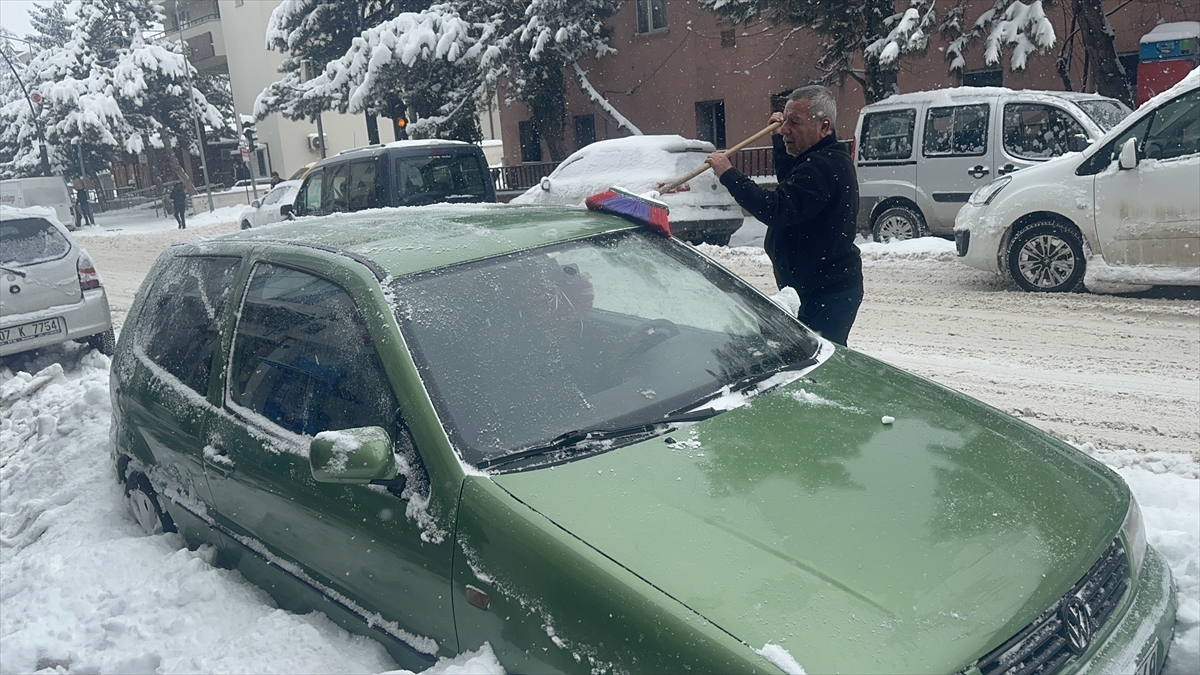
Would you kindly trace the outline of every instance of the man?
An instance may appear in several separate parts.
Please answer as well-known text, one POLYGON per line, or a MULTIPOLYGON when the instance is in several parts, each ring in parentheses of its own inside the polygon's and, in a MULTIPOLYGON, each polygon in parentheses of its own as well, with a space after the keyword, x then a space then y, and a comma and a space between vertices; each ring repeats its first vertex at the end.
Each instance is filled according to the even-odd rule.
POLYGON ((837 141, 833 128, 836 121, 836 104, 829 90, 820 85, 798 88, 789 95, 783 112, 771 114, 770 122, 783 122, 773 140, 778 185, 773 192, 762 188, 732 166, 723 152, 711 153, 706 160, 738 203, 768 228, 763 246, 772 262, 777 286, 794 288, 802 302, 798 319, 827 339, 845 346, 863 296, 860 252, 854 242, 859 195, 853 160, 837 141))
POLYGON ((79 218, 76 220, 82 220, 84 224, 94 226, 95 222, 90 205, 87 187, 81 182, 76 185, 76 202, 79 218))
POLYGON ((186 216, 187 201, 187 197, 182 184, 177 182, 172 188, 169 195, 174 215, 178 225, 178 229, 186 229, 186 224, 185 220, 186 216))
POLYGON ((276 187, 280 183, 284 181, 280 176, 277 171, 270 171, 270 187, 272 188, 276 187))

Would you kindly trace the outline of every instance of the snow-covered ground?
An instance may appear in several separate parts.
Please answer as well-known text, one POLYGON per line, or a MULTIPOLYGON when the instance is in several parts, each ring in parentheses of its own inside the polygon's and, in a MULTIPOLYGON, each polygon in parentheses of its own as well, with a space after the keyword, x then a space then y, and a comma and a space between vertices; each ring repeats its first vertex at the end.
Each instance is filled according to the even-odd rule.
MULTIPOLYGON (((108 358, 70 342, 63 347, 4 359, 0 378, 0 672, 382 672, 396 667, 379 644, 347 633, 319 614, 298 615, 275 608, 267 596, 235 572, 214 567, 211 550, 187 551, 178 535, 144 536, 124 507, 108 454, 108 358)), ((863 244, 867 297, 851 340, 852 346, 975 396, 1073 442, 1123 475, 1142 505, 1150 540, 1169 560, 1181 593, 1178 621, 1166 669, 1168 673, 1200 673, 1200 329, 1200 301, 1173 296, 1127 297, 1089 295, 1037 296, 1018 292, 1002 281, 958 265, 948 241, 928 239, 894 245, 863 244)), ((104 276, 119 327, 140 281, 160 250, 176 241, 235 230, 239 207, 194 217, 184 232, 150 212, 99 215, 99 226, 76 233, 104 276)), ((762 249, 705 247, 701 249, 765 290, 774 291, 762 249)), ((438 664, 431 672, 503 673, 487 648, 438 664)))

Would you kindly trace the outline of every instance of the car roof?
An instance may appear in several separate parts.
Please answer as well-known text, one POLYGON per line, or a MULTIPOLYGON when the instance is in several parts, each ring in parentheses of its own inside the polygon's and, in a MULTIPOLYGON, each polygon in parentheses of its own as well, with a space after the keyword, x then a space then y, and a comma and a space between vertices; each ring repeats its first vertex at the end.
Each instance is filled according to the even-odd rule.
POLYGON ((891 95, 886 99, 864 106, 864 110, 878 106, 887 106, 899 104, 909 104, 928 103, 932 105, 941 105, 968 100, 987 100, 1000 96, 1012 96, 1024 98, 1032 98, 1047 97, 1073 101, 1082 100, 1112 100, 1098 94, 1092 94, 1046 90, 1015 90, 1004 87, 976 87, 964 86, 891 95))
POLYGON ((473 144, 461 141, 440 139, 417 139, 415 140, 395 141, 384 144, 376 144, 343 150, 334 155, 318 161, 312 168, 321 167, 350 158, 370 157, 391 151, 403 155, 413 154, 418 155, 423 154, 431 148, 436 148, 453 152, 461 152, 467 149, 479 147, 473 144))
POLYGON ((243 244, 269 243, 274 245, 324 249, 369 262, 378 272, 396 277, 473 260, 496 256, 561 241, 632 227, 631 223, 616 216, 590 212, 576 207, 516 206, 501 204, 440 204, 431 206, 386 208, 305 218, 208 239, 181 247, 245 248, 243 244))
POLYGON ((39 205, 24 207, 16 207, 5 205, 0 205, 0 220, 12 220, 30 218, 37 218, 48 221, 58 230, 71 241, 74 241, 69 230, 59 219, 53 207, 39 205))

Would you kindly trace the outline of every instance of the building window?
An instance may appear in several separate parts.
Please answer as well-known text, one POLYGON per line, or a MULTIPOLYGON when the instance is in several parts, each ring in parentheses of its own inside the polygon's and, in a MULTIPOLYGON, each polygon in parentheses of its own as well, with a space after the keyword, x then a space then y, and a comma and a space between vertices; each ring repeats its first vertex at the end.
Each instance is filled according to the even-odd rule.
POLYGON ((732 30, 724 30, 720 32, 721 44, 720 42, 722 48, 736 47, 736 40, 735 31, 731 29, 732 30))
POLYGON ((713 101, 702 102, 696 103, 697 138, 710 142, 717 148, 726 148, 724 100, 713 101))
POLYGON ((519 123, 519 132, 522 162, 538 162, 542 161, 542 152, 539 135, 535 124, 531 121, 523 121, 519 123))
POLYGON ((595 124, 594 115, 585 115, 575 116, 574 120, 575 130, 576 150, 580 149, 596 141, 595 134, 595 124))
POLYGON ((962 85, 976 87, 1003 87, 1003 69, 995 69, 970 72, 964 72, 962 75, 962 85))
POLYGON ((1118 60, 1125 72, 1125 78, 1129 83, 1130 91, 1136 94, 1137 88, 1137 72, 1139 61, 1139 52, 1134 52, 1130 53, 1117 55, 1118 60))
POLYGON ((665 30, 667 26, 665 0, 637 0, 637 33, 641 34, 665 30))

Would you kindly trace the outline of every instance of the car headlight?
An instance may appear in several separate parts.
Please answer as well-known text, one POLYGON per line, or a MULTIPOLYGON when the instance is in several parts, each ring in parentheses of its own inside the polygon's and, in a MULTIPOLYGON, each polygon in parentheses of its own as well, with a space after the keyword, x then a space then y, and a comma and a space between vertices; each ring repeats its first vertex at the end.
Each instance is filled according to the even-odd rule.
POLYGON ((1147 544, 1142 514, 1136 498, 1131 494, 1129 507, 1121 531, 1128 548, 1127 553, 1130 566, 1135 576, 1139 574, 1145 555, 1147 544))
POLYGON ((971 205, 984 205, 989 204, 996 195, 1011 181, 1011 177, 1007 176, 1000 178, 977 189, 973 192, 968 201, 971 205))

